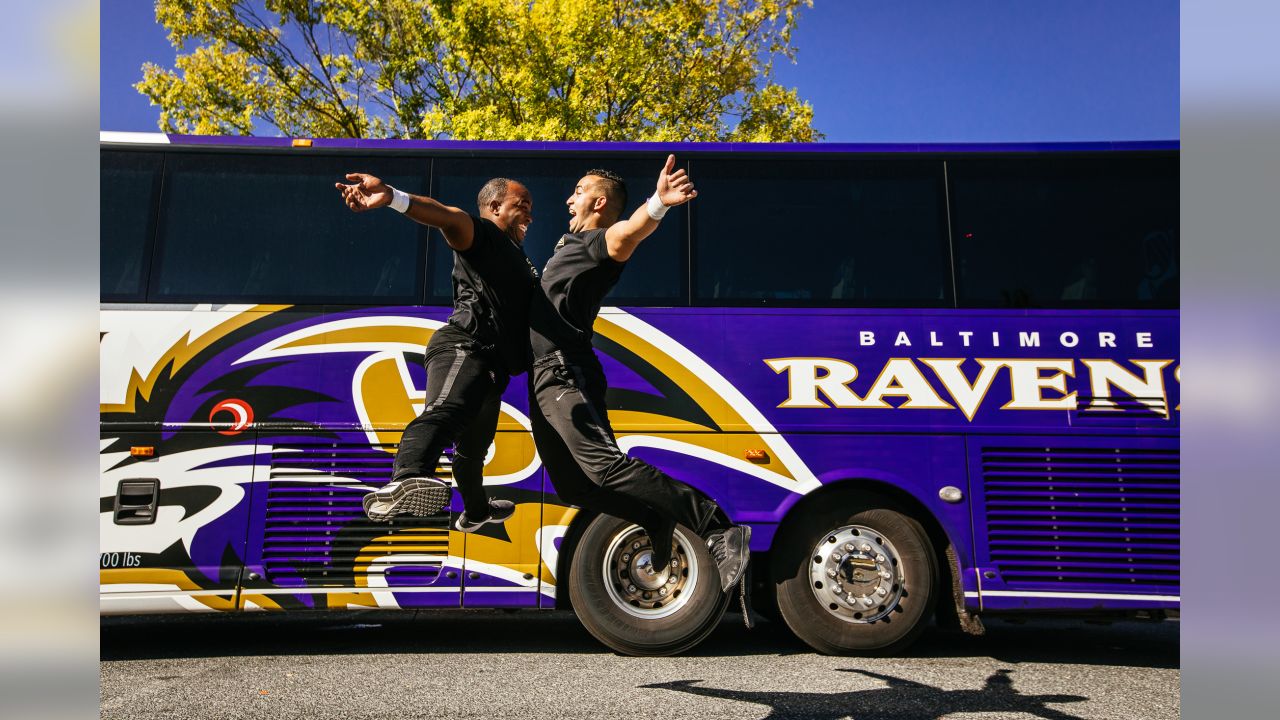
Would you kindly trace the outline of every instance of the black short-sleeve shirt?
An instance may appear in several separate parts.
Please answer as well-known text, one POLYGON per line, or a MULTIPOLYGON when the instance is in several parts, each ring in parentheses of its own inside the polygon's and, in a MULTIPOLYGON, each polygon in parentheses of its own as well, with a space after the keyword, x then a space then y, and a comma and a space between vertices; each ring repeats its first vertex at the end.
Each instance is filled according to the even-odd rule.
POLYGON ((472 216, 474 229, 472 245, 465 251, 455 251, 452 275, 454 310, 448 320, 449 324, 461 330, 483 346, 491 347, 500 355, 510 374, 517 374, 527 369, 529 361, 528 332, 529 303, 537 288, 538 273, 521 248, 490 220, 472 216))
POLYGON ((544 269, 541 284, 542 292, 536 294, 530 312, 530 338, 534 357, 540 357, 557 350, 572 352, 590 351, 594 322, 604 298, 617 282, 626 264, 609 258, 605 239, 606 229, 600 228, 562 235, 544 269))

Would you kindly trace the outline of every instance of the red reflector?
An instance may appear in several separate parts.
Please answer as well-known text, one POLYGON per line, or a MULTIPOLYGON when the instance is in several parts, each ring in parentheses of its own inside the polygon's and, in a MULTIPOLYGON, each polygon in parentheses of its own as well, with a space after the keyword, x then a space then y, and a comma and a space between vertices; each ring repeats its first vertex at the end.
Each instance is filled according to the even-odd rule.
POLYGON ((138 457, 151 457, 155 455, 155 448, 152 446, 132 446, 130 449, 131 456, 138 457))
POLYGON ((747 449, 744 453, 745 458, 750 461, 757 462, 767 462, 769 458, 767 452, 762 449, 747 449))

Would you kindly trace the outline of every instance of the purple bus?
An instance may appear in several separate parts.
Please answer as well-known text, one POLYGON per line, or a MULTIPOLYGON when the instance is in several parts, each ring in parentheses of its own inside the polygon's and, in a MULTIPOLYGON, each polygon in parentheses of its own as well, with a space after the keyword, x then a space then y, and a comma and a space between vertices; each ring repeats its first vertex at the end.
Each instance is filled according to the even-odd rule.
POLYGON ((423 348, 449 314, 451 253, 437 233, 389 212, 351 214, 332 187, 348 171, 362 171, 468 210, 485 179, 506 175, 527 184, 536 204, 525 250, 540 267, 568 225, 563 200, 588 167, 612 168, 642 197, 667 152, 674 152, 700 188, 698 200, 674 209, 632 260, 597 321, 595 345, 609 379, 608 408, 621 447, 709 496, 753 532, 749 596, 755 608, 824 654, 902 651, 930 622, 981 633, 983 616, 1045 613, 1167 616, 1179 608, 1178 144, 1173 143, 911 146, 428 142, 104 135, 101 144, 101 610, 104 614, 386 608, 572 608, 596 637, 620 653, 669 654, 690 649, 711 631, 730 605, 698 536, 683 528, 673 570, 655 578, 638 560, 648 547, 640 528, 570 506, 555 495, 530 436, 526 390, 518 379, 509 387, 484 473, 489 494, 516 502, 513 519, 470 536, 450 529, 461 499, 440 516, 370 523, 361 512, 362 495, 386 482, 400 433, 424 404, 423 348))

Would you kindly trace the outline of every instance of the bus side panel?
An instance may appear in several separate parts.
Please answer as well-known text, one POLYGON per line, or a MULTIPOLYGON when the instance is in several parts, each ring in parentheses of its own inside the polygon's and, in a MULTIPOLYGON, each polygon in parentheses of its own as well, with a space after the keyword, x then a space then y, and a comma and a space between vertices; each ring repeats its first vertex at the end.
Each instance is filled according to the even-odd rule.
POLYGON ((875 492, 875 485, 898 489, 918 502, 926 515, 922 520, 934 520, 953 546, 963 566, 970 567, 973 556, 970 525, 970 492, 968 471, 965 465, 965 445, 962 437, 951 435, 879 435, 797 434, 790 436, 790 442, 802 456, 807 458, 825 489, 842 485, 875 492), (939 492, 948 487, 959 489, 963 496, 960 502, 950 503, 941 499, 939 492))
POLYGON ((986 611, 1050 609, 1101 610, 1141 607, 1177 607, 1179 596, 1179 453, 1177 439, 1119 435, 1080 437, 1049 436, 1027 437, 976 435, 970 438, 970 473, 973 479, 974 517, 982 607, 986 611))

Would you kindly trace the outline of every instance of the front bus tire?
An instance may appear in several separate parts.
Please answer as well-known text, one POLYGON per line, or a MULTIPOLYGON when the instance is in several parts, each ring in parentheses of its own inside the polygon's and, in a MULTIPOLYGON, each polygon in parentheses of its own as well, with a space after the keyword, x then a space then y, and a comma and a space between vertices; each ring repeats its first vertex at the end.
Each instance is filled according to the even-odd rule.
POLYGON ((678 654, 695 646, 714 630, 730 601, 729 595, 721 591, 717 569, 700 536, 682 525, 675 530, 675 563, 657 575, 646 570, 650 554, 648 534, 634 524, 606 515, 598 516, 586 527, 572 559, 569 576, 570 601, 578 618, 592 635, 615 651, 629 655, 657 656, 678 654))
POLYGON ((847 507, 817 511, 799 521, 779 546, 777 601, 782 618, 798 637, 819 652, 832 655, 890 655, 901 651, 913 642, 923 630, 933 606, 938 579, 937 560, 925 531, 916 520, 884 506, 851 511, 847 507))

